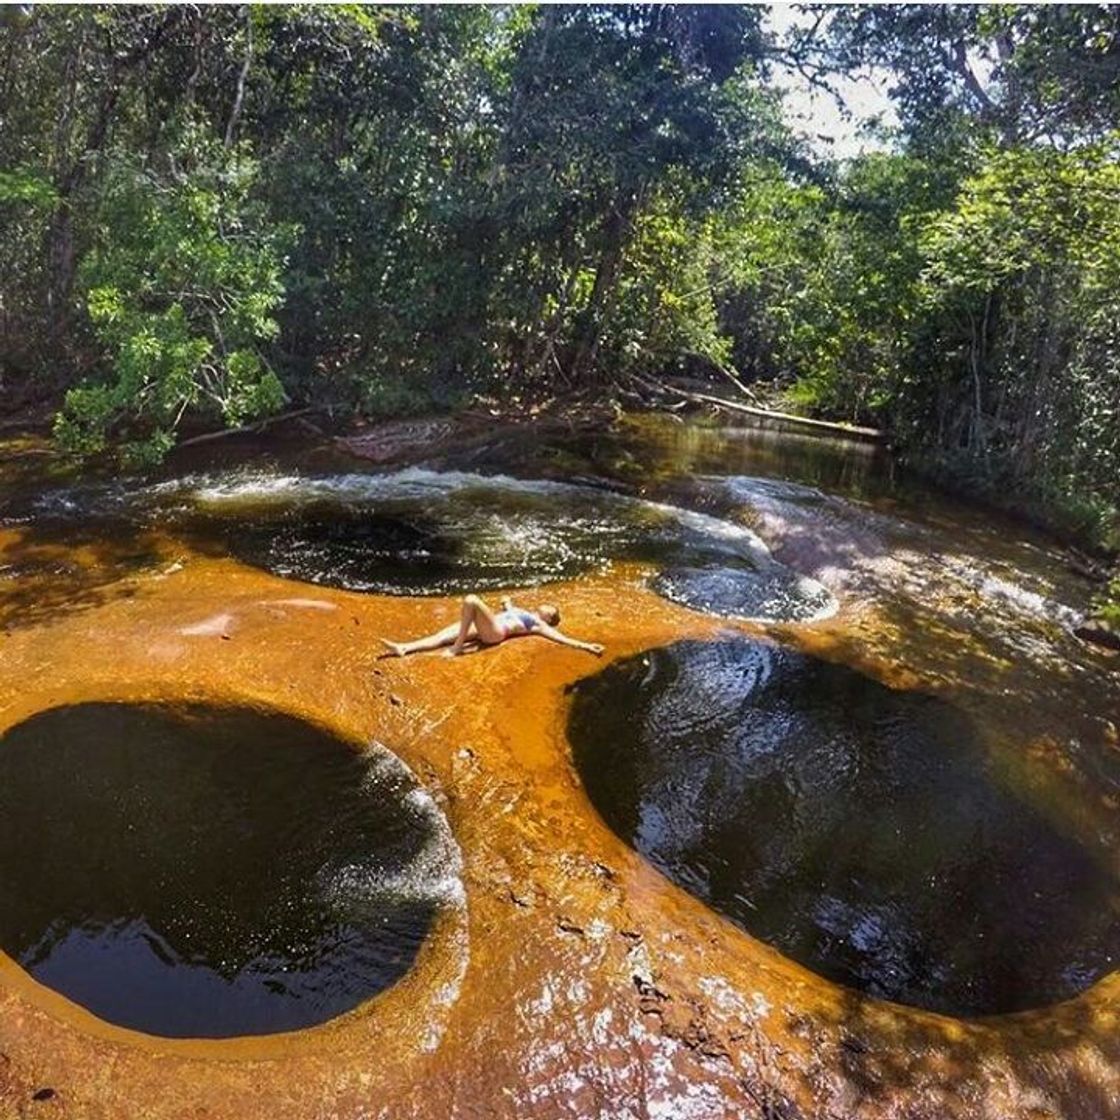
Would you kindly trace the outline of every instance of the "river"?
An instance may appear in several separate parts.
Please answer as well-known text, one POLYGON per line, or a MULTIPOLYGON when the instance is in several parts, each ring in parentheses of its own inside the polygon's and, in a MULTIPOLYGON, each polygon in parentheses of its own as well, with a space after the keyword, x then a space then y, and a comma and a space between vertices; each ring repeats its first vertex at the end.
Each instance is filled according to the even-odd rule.
POLYGON ((0 899, 1 1099, 19 1107, 47 1088, 75 1115, 177 1115, 189 1101, 220 1115, 301 1115, 329 1100, 332 1115, 724 1116, 751 1109, 775 1116, 1119 1116, 1120 1047, 1114 1027, 1120 939, 1120 682, 1115 659, 1072 636, 1092 590, 1043 533, 921 486, 873 446, 646 415, 603 427, 502 428, 402 449, 378 463, 329 438, 246 438, 185 450, 152 477, 75 476, 33 439, 0 447, 0 611, 5 671, 0 693, 0 899), (533 638, 465 658, 378 659, 378 637, 410 638, 452 621, 465 591, 558 605, 565 630, 607 647, 602 661, 533 638))

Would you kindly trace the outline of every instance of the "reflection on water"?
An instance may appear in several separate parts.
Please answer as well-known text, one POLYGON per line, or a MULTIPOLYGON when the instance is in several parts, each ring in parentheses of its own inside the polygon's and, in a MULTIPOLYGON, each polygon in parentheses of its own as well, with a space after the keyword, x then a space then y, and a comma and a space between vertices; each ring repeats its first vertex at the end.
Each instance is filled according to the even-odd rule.
POLYGON ((825 618, 833 614, 838 605, 830 592, 815 580, 798 575, 784 565, 771 563, 752 571, 717 565, 706 567, 671 567, 659 572, 650 585, 667 598, 693 608, 713 614, 759 620, 793 622, 810 621, 825 618))
POLYGON ((456 899, 459 856, 441 814, 397 758, 379 746, 361 754, 314 728, 285 716, 242 710, 87 704, 42 712, 0 737, 0 946, 39 981, 115 1024, 170 1037, 222 1037, 292 1030, 328 1020, 393 984, 407 971, 440 908, 456 899))
POLYGON ((762 642, 739 638, 720 642, 682 642, 617 663, 577 685, 568 726, 574 757, 591 799, 609 825, 671 878, 762 939, 825 976, 882 997, 958 1015, 997 1013, 1043 1005, 1077 994, 1112 967, 1120 945, 1120 892, 1106 852, 1084 847, 1006 788, 990 769, 983 734, 965 713, 933 697, 891 691, 859 673, 762 642))
POLYGON ((481 465, 518 474, 530 473, 561 479, 600 478, 646 488, 697 474, 759 474, 786 477, 851 493, 888 493, 893 485, 893 466, 883 449, 859 442, 762 429, 756 426, 733 426, 663 415, 629 416, 610 428, 556 428, 505 432, 495 437, 482 451, 476 447, 443 451, 440 465, 475 470, 481 465))

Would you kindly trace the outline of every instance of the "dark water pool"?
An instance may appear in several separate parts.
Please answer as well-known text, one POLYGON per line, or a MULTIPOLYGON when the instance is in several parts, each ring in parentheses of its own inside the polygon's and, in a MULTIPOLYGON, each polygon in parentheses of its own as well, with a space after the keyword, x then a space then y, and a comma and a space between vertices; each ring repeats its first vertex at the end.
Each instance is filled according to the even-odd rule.
POLYGON ((456 891, 458 856, 442 815, 399 760, 382 747, 359 753, 320 730, 284 715, 237 709, 97 703, 46 710, 0 737, 0 946, 37 980, 114 1024, 169 1037, 229 1037, 299 1029, 328 1020, 392 985, 409 969, 436 916, 456 891))
POLYGON ((1062 825, 1017 797, 990 768, 983 731, 965 713, 934 697, 893 691, 854 671, 757 640, 731 638, 714 642, 684 641, 625 660, 581 682, 575 689, 568 727, 574 759, 592 801, 610 827, 676 882, 758 937, 823 975, 876 996, 960 1016, 1007 1012, 1043 1005, 1077 994, 1114 967, 1120 947, 1120 891, 1103 852, 1083 847, 1062 825))
POLYGON ((461 472, 411 469, 382 475, 233 475, 175 484, 161 494, 163 514, 179 529, 203 544, 284 576, 324 585, 392 594, 443 595, 544 583, 576 577, 626 559, 656 567, 653 589, 684 605, 721 615, 783 621, 809 620, 833 613, 837 603, 825 588, 773 559, 763 542, 746 527, 688 510, 583 485, 461 472))

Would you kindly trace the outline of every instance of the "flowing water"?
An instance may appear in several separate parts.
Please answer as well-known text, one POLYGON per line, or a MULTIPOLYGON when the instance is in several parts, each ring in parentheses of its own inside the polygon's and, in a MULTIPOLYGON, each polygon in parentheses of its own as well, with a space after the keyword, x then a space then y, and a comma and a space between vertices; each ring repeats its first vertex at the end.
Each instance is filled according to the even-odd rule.
MULTIPOLYGON (((760 539, 747 527, 697 512, 585 485, 447 470, 408 469, 386 473, 319 474, 248 470, 179 478, 150 487, 70 488, 40 496, 22 516, 41 532, 52 528, 64 536, 75 521, 98 524, 108 536, 135 542, 117 560, 118 566, 151 562, 143 543, 155 532, 175 534, 204 551, 227 554, 285 577, 321 585, 398 595, 445 595, 540 584, 602 570, 617 561, 632 561, 654 569, 650 585, 670 599, 731 618, 796 621, 825 617, 835 611, 835 599, 823 586, 775 560, 760 539)), ((9 568, 9 579, 28 574, 25 565, 9 568)))
POLYGON ((45 710, 0 736, 0 947, 42 983, 116 1025, 171 1037, 222 1037, 294 1030, 327 1021, 393 984, 408 970, 441 909, 455 900, 458 855, 443 817, 398 758, 377 744, 361 752, 290 716, 246 710, 100 703, 45 710))
MULTIPOLYGON (((67 482, 10 477, 0 494, 0 611, 9 630, 95 607, 201 555, 228 557, 294 581, 398 596, 454 594, 582 579, 617 566, 655 593, 739 628, 722 642, 675 644, 608 667, 575 691, 570 729, 574 760, 601 818, 669 877, 740 925, 826 976, 882 997, 967 1016, 1039 1006, 1080 992, 1115 966, 1120 835, 1120 678, 1114 662, 1071 636, 1091 593, 1051 541, 1019 524, 939 495, 897 475, 887 460, 865 447, 750 430, 646 419, 605 430, 513 432, 388 468, 369 465, 335 448, 233 447, 172 467, 161 479, 67 482)), ((54 910, 5 908, 5 947, 47 983, 50 963, 104 941, 143 944, 147 900, 97 911, 99 888, 91 886, 78 907, 59 895, 54 910)), ((161 928, 150 956, 228 979, 266 973, 284 987, 304 972, 268 972, 285 948, 249 936, 241 950, 224 942, 197 958, 161 928)), ((88 715, 43 716, 47 754, 66 758, 88 715)), ((106 796, 77 819, 108 818, 120 836, 139 806, 106 796)), ((286 996, 276 993, 264 1028, 237 1012, 209 1033, 299 1025, 275 1011, 286 996)), ((337 925, 325 953, 368 954, 357 925, 337 925)), ((108 785, 127 784, 122 767, 144 767, 123 748, 97 759, 108 785)), ((327 987, 315 1022, 364 997, 327 987)), ((49 779, 22 795, 28 805, 45 803, 66 767, 50 763, 49 779)), ((389 982, 385 961, 356 968, 365 994, 389 982)), ((154 860, 194 843, 186 815, 154 860)), ((299 946, 323 929, 314 916, 289 945, 294 960, 310 959, 299 946)), ((19 869, 0 864, 21 897, 31 889, 19 869)), ((193 1021, 146 1025, 166 1033, 202 1029, 193 1021)), ((8 735, 32 743, 35 720, 8 735)), ((331 833, 308 842, 325 859, 331 833)), ((259 924, 268 900, 248 906, 259 924)), ((268 769, 264 753, 241 765, 268 769)))
POLYGON ((836 603, 825 589, 773 560, 764 544, 747 528, 685 509, 632 498, 611 491, 547 480, 517 479, 510 476, 412 469, 381 475, 269 476, 179 484, 176 493, 188 503, 182 521, 202 537, 216 533, 237 557, 289 577, 350 589, 409 595, 449 594, 550 582, 605 568, 613 561, 630 560, 658 567, 653 586, 670 598, 717 613, 749 618, 802 619, 830 614, 836 603))

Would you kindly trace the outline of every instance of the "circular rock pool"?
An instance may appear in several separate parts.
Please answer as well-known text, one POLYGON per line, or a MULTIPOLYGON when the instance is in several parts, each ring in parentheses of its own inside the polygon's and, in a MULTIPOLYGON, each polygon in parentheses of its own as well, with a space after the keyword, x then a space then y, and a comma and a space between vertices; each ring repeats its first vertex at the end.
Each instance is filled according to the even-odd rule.
POLYGON ((384 475, 260 475, 180 481, 160 488, 164 511, 182 531, 250 563, 287 577, 355 590, 408 595, 443 595, 538 584, 575 577, 617 561, 634 561, 656 567, 652 588, 680 604, 715 614, 760 620, 803 621, 833 614, 837 603, 824 587, 775 561, 762 541, 745 527, 695 512, 582 485, 490 475, 411 469, 384 475))
POLYGON ((0 736, 0 947, 37 980, 113 1024, 167 1037, 224 1037, 289 1031, 325 1022, 391 986, 408 970, 441 909, 457 900, 459 854, 442 814, 398 758, 377 744, 362 752, 308 724, 284 715, 237 708, 90 703, 43 711, 0 736))
POLYGON ((609 826, 674 881, 754 935, 826 977, 879 997, 959 1016, 1003 1013, 1053 1003, 1082 991, 1114 967, 1120 947, 1120 895, 1110 852, 1083 846, 1060 814, 1024 800, 993 768, 982 732, 962 711, 934 697, 891 690, 854 671, 760 641, 739 638, 712 642, 684 641, 621 661, 576 685, 568 723, 574 759, 590 798, 609 826))

